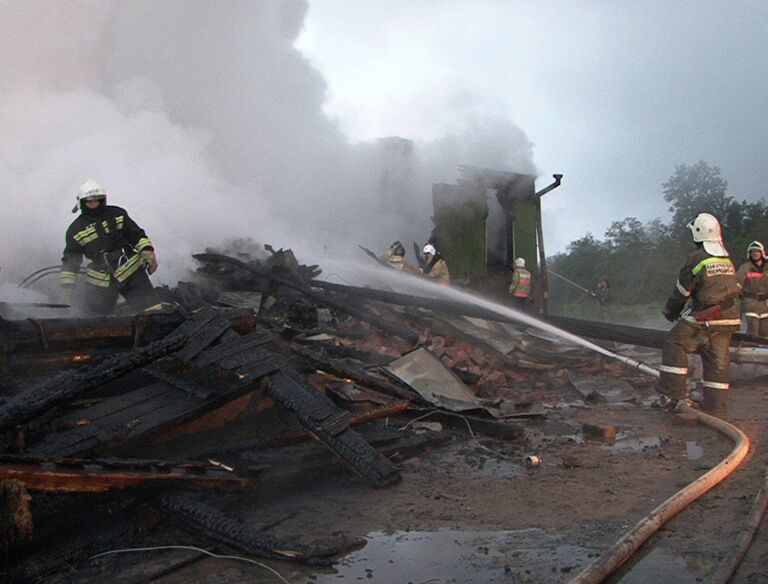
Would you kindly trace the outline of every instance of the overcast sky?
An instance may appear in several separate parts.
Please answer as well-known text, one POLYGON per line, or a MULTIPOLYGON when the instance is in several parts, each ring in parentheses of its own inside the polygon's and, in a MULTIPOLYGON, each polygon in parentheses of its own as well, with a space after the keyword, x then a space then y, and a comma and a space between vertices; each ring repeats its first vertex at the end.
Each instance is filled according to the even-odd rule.
POLYGON ((343 256, 366 262, 356 243, 382 252, 394 240, 425 242, 431 233, 431 183, 455 181, 459 163, 540 174, 539 187, 548 185, 553 173, 564 173, 563 186, 544 198, 546 252, 552 254, 589 231, 601 238, 613 219, 668 217, 660 186, 678 166, 703 160, 720 167, 734 197, 756 199, 766 194, 768 18, 768 2, 663 1, 363 0, 0 0, 0 191, 5 205, 0 217, 2 281, 17 281, 37 268, 58 263, 76 189, 89 176, 106 185, 110 203, 126 207, 150 235, 162 264, 154 282, 173 284, 195 265, 190 254, 243 237, 294 249, 310 263, 343 256), (30 201, 34 202, 34 243, 29 243, 30 201), (412 141, 380 140, 397 135, 412 141))
POLYGON ((556 171, 565 174, 563 186, 546 197, 544 213, 547 253, 558 251, 588 231, 601 238, 612 220, 633 216, 645 221, 658 217, 669 219, 660 186, 679 164, 693 164, 700 159, 720 167, 733 197, 757 200, 767 194, 768 165, 764 160, 768 138, 768 1, 660 1, 362 0, 310 0, 309 11, 297 44, 323 76, 328 86, 325 110, 353 141, 397 134, 418 141, 432 140, 451 130, 467 109, 484 109, 507 116, 534 144, 533 158, 541 176, 536 186, 546 186, 556 171))

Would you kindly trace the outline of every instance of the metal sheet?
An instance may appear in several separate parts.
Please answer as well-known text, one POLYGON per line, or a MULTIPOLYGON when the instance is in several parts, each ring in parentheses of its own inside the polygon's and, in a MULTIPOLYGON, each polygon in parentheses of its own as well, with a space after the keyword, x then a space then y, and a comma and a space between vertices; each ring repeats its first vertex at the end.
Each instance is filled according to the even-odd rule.
POLYGON ((482 407, 478 399, 455 374, 448 369, 439 359, 426 349, 420 348, 407 354, 383 368, 392 375, 407 384, 429 402, 446 408, 451 411, 461 411, 482 407))

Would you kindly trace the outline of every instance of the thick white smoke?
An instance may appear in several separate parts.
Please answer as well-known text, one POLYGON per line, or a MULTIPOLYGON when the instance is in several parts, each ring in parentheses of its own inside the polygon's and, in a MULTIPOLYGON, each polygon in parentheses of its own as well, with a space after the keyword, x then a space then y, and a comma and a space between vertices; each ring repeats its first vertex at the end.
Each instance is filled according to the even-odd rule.
POLYGON ((350 144, 333 120, 324 115, 325 81, 294 45, 306 15, 307 3, 302 0, 267 1, 137 0, 126 2, 99 0, 0 2, 0 50, 4 62, 0 90, 0 186, 5 204, 0 223, 5 242, 0 251, 0 280, 17 280, 36 269, 59 261, 76 189, 85 178, 92 177, 106 186, 110 203, 122 206, 144 227, 155 244, 162 267, 154 281, 173 283, 191 263, 190 254, 230 238, 246 237, 299 251, 316 259, 342 253, 355 254, 357 242, 379 251, 394 239, 425 241, 431 229, 431 183, 454 181, 458 163, 533 172, 532 146, 525 134, 504 117, 471 100, 456 108, 456 131, 427 145, 388 137, 366 144, 350 144))

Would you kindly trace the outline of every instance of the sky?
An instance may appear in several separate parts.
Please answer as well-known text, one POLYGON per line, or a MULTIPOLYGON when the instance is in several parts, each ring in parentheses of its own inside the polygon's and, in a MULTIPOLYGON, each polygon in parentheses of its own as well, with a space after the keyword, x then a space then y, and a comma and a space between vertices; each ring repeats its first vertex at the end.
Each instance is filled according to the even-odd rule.
POLYGON ((670 218, 660 185, 682 164, 691 165, 701 159, 720 168, 733 197, 752 200, 768 195, 768 167, 763 160, 768 144, 768 3, 759 1, 664 0, 632 1, 387 0, 313 0, 298 45, 329 84, 324 109, 353 141, 395 134, 426 142, 451 131, 468 109, 492 111, 517 125, 533 144, 533 161, 540 177, 536 187, 547 186, 553 173, 564 173, 563 186, 544 197, 543 209, 547 253, 558 252, 588 231, 601 238, 612 221, 632 216, 644 221, 670 218))
POLYGON ((126 208, 154 242, 161 267, 152 282, 173 285, 196 267, 190 255, 211 246, 231 250, 241 238, 294 249, 307 264, 360 255, 357 243, 381 253, 394 240, 425 242, 431 230, 431 184, 455 181, 460 163, 539 175, 538 187, 549 185, 552 173, 564 173, 563 185, 544 199, 544 231, 549 255, 590 231, 600 238, 612 221, 632 215, 644 221, 667 216, 660 185, 678 166, 703 160, 720 167, 734 197, 752 199, 765 195, 766 80, 768 5, 762 2, 499 1, 483 0, 162 0, 0 0, 0 185, 4 206, 0 218, 0 285, 19 280, 38 268, 59 263, 77 187, 89 177, 103 184, 110 203, 126 208))

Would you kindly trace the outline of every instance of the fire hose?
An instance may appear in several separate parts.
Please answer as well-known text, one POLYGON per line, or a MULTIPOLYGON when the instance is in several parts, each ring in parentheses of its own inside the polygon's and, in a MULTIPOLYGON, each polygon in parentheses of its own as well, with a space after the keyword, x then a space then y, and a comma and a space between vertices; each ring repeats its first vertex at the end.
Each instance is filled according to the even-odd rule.
MULTIPOLYGON (((637 549, 675 515, 724 480, 734 471, 747 455, 750 443, 746 434, 732 424, 689 407, 685 407, 683 412, 695 415, 698 422, 714 429, 731 439, 735 445, 729 454, 715 467, 664 501, 643 518, 628 532, 617 541, 604 555, 588 566, 568 584, 596 584, 602 581, 615 571, 638 550, 637 549)), ((659 372, 647 365, 623 356, 612 354, 614 358, 635 369, 655 377, 659 377, 659 372)), ((713 581, 726 582, 738 564, 738 560, 723 579, 713 581)), ((729 569, 725 561, 716 574, 729 569)), ((761 506, 765 508, 764 492, 761 506)), ((756 500, 755 507, 760 506, 756 500)), ((749 544, 747 541, 744 553, 749 544)), ((739 559, 744 556, 742 552, 739 559)))

